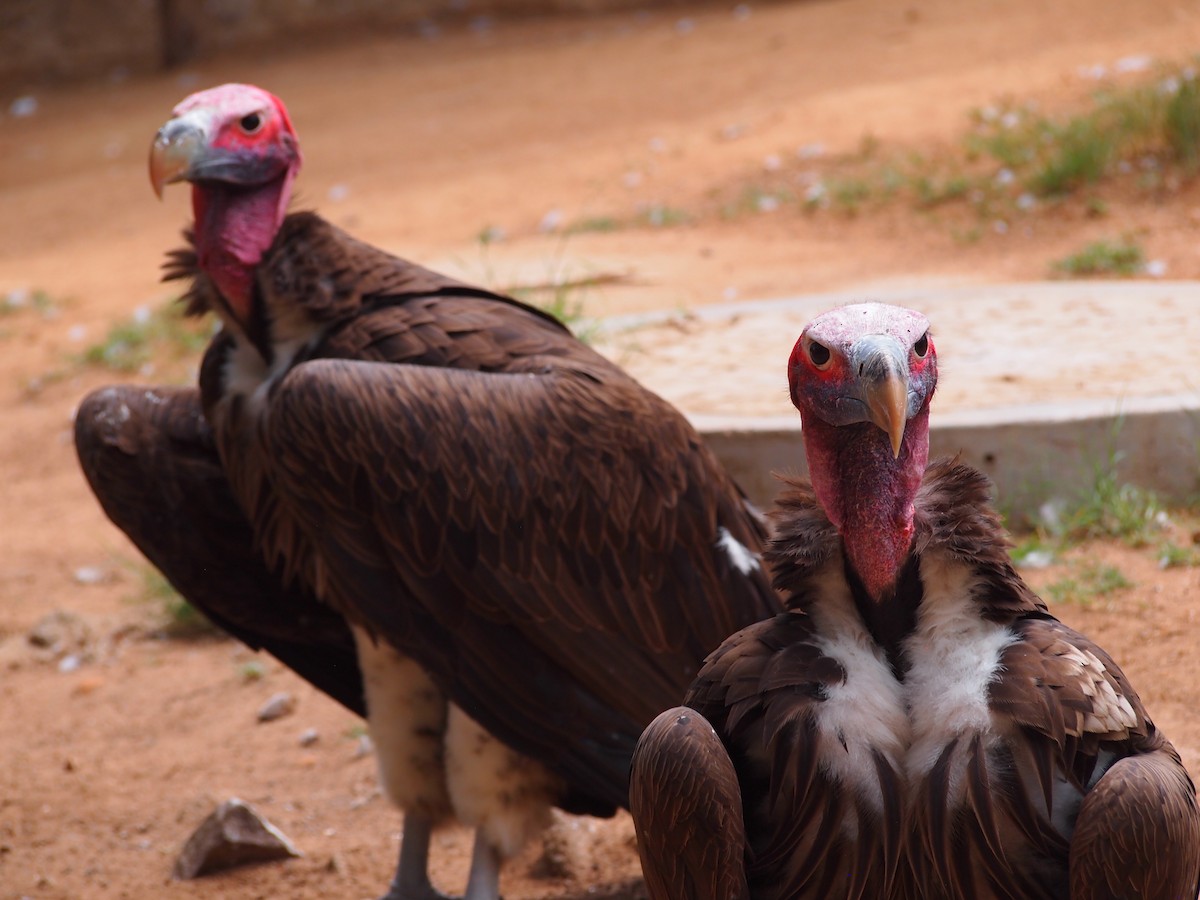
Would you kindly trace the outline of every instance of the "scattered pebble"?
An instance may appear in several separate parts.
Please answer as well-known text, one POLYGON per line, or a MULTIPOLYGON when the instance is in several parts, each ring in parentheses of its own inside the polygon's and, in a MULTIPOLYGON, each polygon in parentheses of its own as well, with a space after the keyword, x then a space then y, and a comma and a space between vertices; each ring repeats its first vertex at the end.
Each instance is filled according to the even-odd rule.
POLYGON ((1119 59, 1116 63, 1114 67, 1117 72, 1123 74, 1135 73, 1144 71, 1149 68, 1152 62, 1152 58, 1147 55, 1133 55, 1119 59))
POLYGON ((417 24, 417 31, 420 38, 427 41, 434 41, 441 37, 441 29, 434 21, 427 19, 422 19, 417 24))
POLYGON ((1144 272, 1148 277, 1155 278, 1162 278, 1167 274, 1168 268, 1167 261, 1160 259, 1155 259, 1147 262, 1144 267, 1144 272))
POLYGON ((1031 193, 1025 192, 1018 196, 1016 203, 1017 208, 1023 211, 1027 211, 1033 209, 1037 203, 1035 196, 1031 193))
POLYGON ((648 148, 650 152, 657 154, 664 154, 667 150, 667 146, 666 141, 659 137, 653 137, 648 143, 648 148))
POLYGON ((83 566, 76 569, 73 575, 75 581, 80 584, 85 585, 97 585, 109 580, 110 574, 105 568, 98 566, 83 566))
POLYGON ((28 643, 35 647, 54 651, 56 653, 77 652, 91 644, 93 639, 92 629, 79 614, 63 610, 57 610, 48 614, 36 623, 26 636, 28 643))
POLYGON ((1054 563, 1055 557, 1052 551, 1048 550, 1033 550, 1023 555, 1018 564, 1020 568, 1035 569, 1043 569, 1048 567, 1054 563))
POLYGON ((780 170, 783 164, 782 159, 778 154, 768 154, 763 161, 763 167, 766 172, 774 172, 780 170))
POLYGON ((994 180, 998 186, 1006 186, 1012 183, 1015 179, 1015 173, 1009 168, 1005 167, 1000 169, 996 174, 994 180))
POLYGON ((748 20, 752 14, 751 6, 745 3, 740 3, 734 7, 732 13, 734 20, 739 22, 748 20))
POLYGON ((257 713, 258 722, 270 722, 284 717, 294 712, 296 705, 295 699, 290 693, 280 692, 269 698, 260 708, 257 713))
POLYGON ((1093 80, 1102 80, 1107 76, 1108 72, 1107 67, 1102 64, 1094 64, 1089 66, 1082 66, 1077 69, 1078 75, 1082 78, 1093 80))
POLYGON ((10 115, 16 118, 25 118, 33 116, 37 113, 39 106, 37 99, 31 95, 26 95, 17 98, 10 104, 9 111, 10 115))
POLYGON ((314 727, 310 727, 301 733, 298 740, 300 746, 305 747, 313 746, 319 739, 319 731, 314 727))
POLYGON ((775 211, 779 208, 780 202, 778 198, 772 195, 767 194, 758 196, 755 203, 756 209, 760 212, 771 212, 775 211))
POLYGON ((173 868, 173 878, 186 880, 244 865, 280 860, 302 855, 279 829, 238 798, 231 798, 220 805, 196 830, 187 841, 173 868))
POLYGON ((675 24, 675 32, 680 35, 687 35, 691 33, 695 30, 695 20, 686 17, 678 20, 675 24))
POLYGON ((356 759, 371 755, 373 755, 374 750, 372 741, 369 735, 364 734, 360 736, 356 745, 354 756, 356 759))
POLYGON ((796 152, 798 159, 805 161, 817 159, 823 156, 826 152, 823 144, 819 143, 809 143, 799 147, 796 152))
POLYGON ((538 225, 538 230, 543 233, 548 233, 556 231, 561 227, 564 221, 564 215, 560 209, 555 208, 547 211, 542 217, 538 225))
POLYGON ((68 654, 61 659, 58 664, 58 671, 61 673, 71 673, 77 671, 82 664, 82 660, 80 656, 76 654, 68 654))
POLYGON ((1007 234, 1009 228, 1008 223, 1003 220, 995 220, 992 225, 993 231, 997 234, 1002 235, 1007 234))
POLYGON ((343 183, 340 183, 330 186, 327 192, 327 198, 332 202, 340 202, 344 200, 349 196, 350 192, 349 186, 343 183))
POLYGON ((637 187, 643 182, 643 177, 641 172, 634 170, 630 170, 623 175, 622 182, 626 188, 632 189, 637 187))
POLYGON ((740 123, 733 123, 725 126, 720 130, 719 135, 720 139, 726 141, 731 141, 738 140, 746 134, 747 129, 745 125, 740 123))

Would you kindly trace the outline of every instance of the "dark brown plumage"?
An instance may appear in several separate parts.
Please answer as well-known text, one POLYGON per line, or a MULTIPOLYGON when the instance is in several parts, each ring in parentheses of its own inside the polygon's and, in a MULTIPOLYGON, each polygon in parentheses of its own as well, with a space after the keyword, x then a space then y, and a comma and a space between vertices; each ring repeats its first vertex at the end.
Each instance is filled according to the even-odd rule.
MULTIPOLYGON (((710 656, 684 701, 693 731, 710 722, 729 759, 712 746, 683 782, 666 777, 696 753, 659 719, 635 751, 631 805, 653 899, 693 900, 743 896, 727 887, 742 875, 753 898, 1156 898, 1195 898, 1200 880, 1200 823, 1194 787, 1173 747, 1151 722, 1139 698, 1113 660, 1092 642, 1056 620, 1013 569, 985 476, 950 459, 930 464, 910 500, 908 548, 879 594, 869 591, 846 552, 847 537, 833 525, 812 484, 793 479, 773 514, 773 542, 765 555, 789 611, 740 631, 710 656), (737 826, 692 824, 690 810, 741 794, 737 826), (713 860, 706 878, 680 878, 679 858, 713 860)), ((923 441, 919 415, 933 390, 917 386, 895 394, 909 403, 905 447, 923 441)), ((859 508, 881 492, 876 480, 838 475, 840 485, 864 483, 866 495, 850 494, 842 509, 859 508)), ((814 409, 804 407, 806 433, 814 409)), ((840 497, 826 481, 824 497, 840 497)), ((873 438, 861 430, 855 446, 873 438)), ((842 321, 860 321, 849 309, 842 321)))
MULTIPOLYGON (((681 414, 575 338, 555 319, 515 300, 438 275, 355 240, 313 213, 283 214, 300 151, 281 102, 255 87, 231 84, 186 99, 157 137, 150 160, 155 189, 173 180, 192 180, 196 224, 188 246, 170 256, 167 277, 192 279, 185 301, 191 312, 215 311, 224 325, 203 358, 199 393, 179 393, 165 418, 130 393, 90 397, 76 425, 80 457, 108 512, 183 591, 223 624, 252 617, 256 627, 240 634, 278 651, 263 635, 290 632, 295 606, 321 602, 338 627, 326 651, 345 653, 347 633, 363 683, 385 791, 407 811, 401 859, 389 900, 435 897, 425 872, 430 827, 452 812, 478 829, 467 894, 469 900, 495 900, 500 861, 539 829, 550 806, 604 815, 627 803, 629 756, 642 729, 660 709, 678 701, 706 654, 731 632, 781 608, 759 561, 764 529, 738 489, 681 414), (190 556, 215 557, 211 581, 248 576, 264 590, 235 595, 255 612, 227 610, 215 585, 196 578, 190 556), (175 493, 198 510, 148 526, 141 504, 175 493), (202 474, 177 475, 177 453, 200 459, 202 474), (126 407, 136 427, 111 427, 126 407)), ((320 686, 327 684, 320 662, 300 671, 320 686)))

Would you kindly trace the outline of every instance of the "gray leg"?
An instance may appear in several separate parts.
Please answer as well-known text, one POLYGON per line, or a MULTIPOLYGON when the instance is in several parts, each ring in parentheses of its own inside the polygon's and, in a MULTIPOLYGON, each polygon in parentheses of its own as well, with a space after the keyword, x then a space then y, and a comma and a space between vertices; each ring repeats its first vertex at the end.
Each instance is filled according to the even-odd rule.
POLYGON ((428 878, 428 856, 433 824, 430 819, 406 812, 397 869, 387 894, 379 900, 450 900, 447 896, 436 890, 428 878))
POLYGON ((488 842, 481 829, 476 829, 474 848, 466 891, 463 900, 499 900, 499 881, 501 858, 499 851, 488 842))

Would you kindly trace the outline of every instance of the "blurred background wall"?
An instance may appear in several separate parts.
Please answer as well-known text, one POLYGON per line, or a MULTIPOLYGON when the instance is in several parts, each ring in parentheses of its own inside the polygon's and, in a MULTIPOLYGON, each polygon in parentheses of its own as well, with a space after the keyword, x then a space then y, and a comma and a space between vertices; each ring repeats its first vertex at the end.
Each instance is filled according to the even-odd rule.
POLYGON ((484 14, 529 15, 557 12, 597 11, 648 5, 663 5, 660 0, 409 0, 0 0, 0 87, 50 80, 142 72, 282 40, 316 44, 357 31, 427 27, 429 23, 467 19, 484 14))

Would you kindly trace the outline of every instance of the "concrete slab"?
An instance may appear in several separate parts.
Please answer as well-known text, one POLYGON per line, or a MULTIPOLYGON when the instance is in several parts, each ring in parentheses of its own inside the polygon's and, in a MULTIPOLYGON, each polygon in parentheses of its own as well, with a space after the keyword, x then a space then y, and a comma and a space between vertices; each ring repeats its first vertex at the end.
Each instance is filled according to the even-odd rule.
POLYGON ((1123 281, 1119 282, 1057 282, 998 285, 909 285, 710 307, 678 313, 604 320, 601 349, 618 359, 644 383, 684 409, 755 501, 767 505, 778 489, 772 471, 805 471, 798 419, 787 400, 784 365, 796 337, 809 318, 836 305, 868 299, 920 308, 932 319, 942 377, 931 420, 933 455, 957 454, 993 477, 1000 507, 1018 518, 1031 516, 1047 499, 1076 497, 1093 483, 1097 469, 1115 466, 1120 479, 1155 490, 1172 503, 1187 503, 1200 496, 1200 283, 1123 281), (627 349, 640 345, 648 349, 642 356, 627 349))

